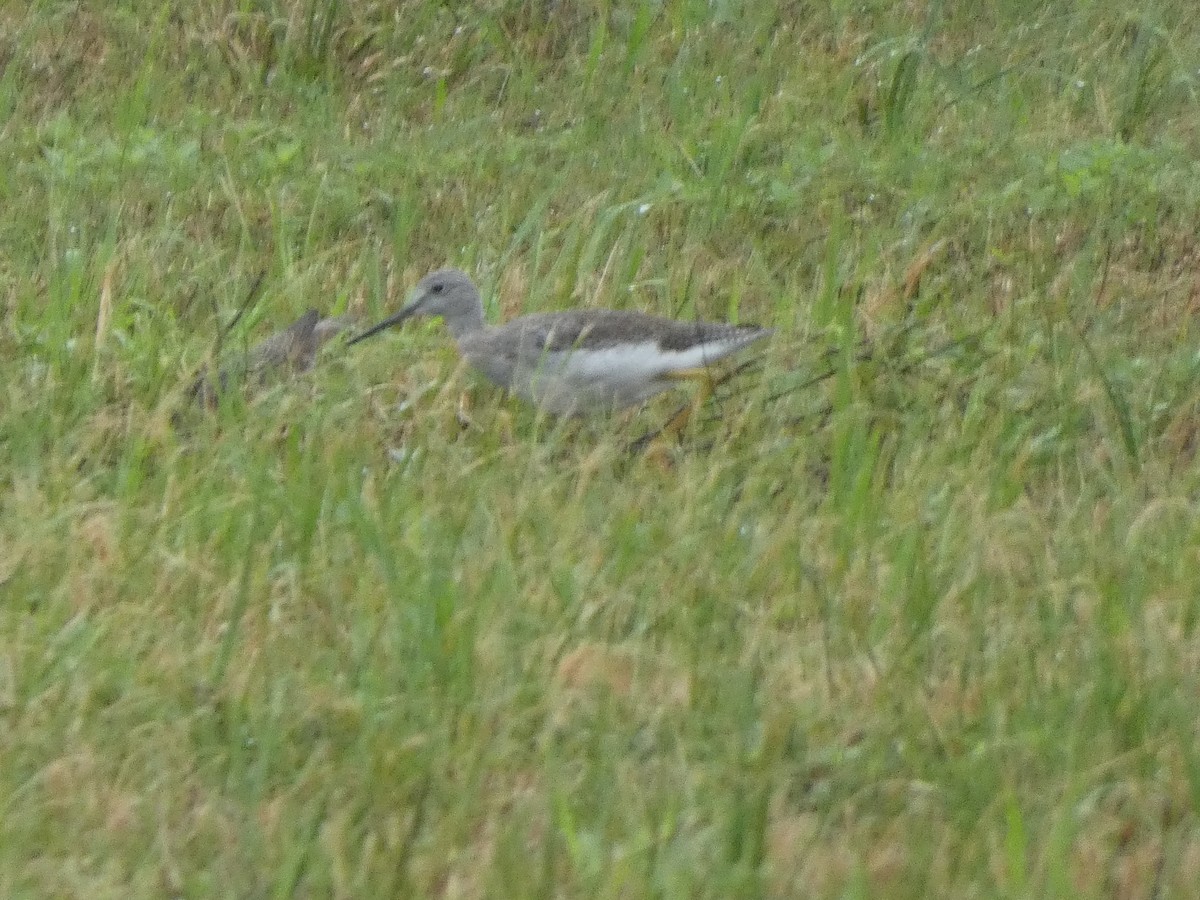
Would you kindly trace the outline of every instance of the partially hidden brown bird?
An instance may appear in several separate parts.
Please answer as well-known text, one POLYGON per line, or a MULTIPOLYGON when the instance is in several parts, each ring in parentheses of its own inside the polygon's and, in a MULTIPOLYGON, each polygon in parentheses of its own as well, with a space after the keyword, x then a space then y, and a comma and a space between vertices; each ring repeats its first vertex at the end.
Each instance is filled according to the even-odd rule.
POLYGON ((214 407, 222 394, 236 382, 261 384, 273 375, 302 373, 311 369, 322 346, 337 335, 352 326, 354 320, 349 316, 323 317, 314 309, 310 309, 297 320, 282 330, 269 336, 225 363, 212 379, 207 371, 201 371, 188 393, 192 401, 209 408, 214 407))

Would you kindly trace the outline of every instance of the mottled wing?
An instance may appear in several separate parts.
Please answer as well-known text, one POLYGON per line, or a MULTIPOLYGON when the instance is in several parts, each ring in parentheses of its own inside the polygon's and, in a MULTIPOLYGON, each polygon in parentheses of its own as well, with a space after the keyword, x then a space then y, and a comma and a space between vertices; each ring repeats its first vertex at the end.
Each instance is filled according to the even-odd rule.
POLYGON ((321 319, 316 309, 310 309, 287 328, 268 337, 251 348, 247 354, 247 363, 249 370, 257 374, 265 374, 274 369, 286 366, 292 366, 302 369, 310 367, 317 348, 314 339, 314 330, 321 319))
POLYGON ((350 318, 345 316, 322 319, 316 309, 310 309, 286 328, 269 336, 245 351, 232 355, 213 378, 203 369, 190 389, 190 395, 196 402, 209 407, 214 406, 219 395, 229 388, 230 384, 250 375, 260 380, 279 370, 306 371, 314 364, 316 355, 322 345, 352 324, 350 318))
POLYGON ((769 334, 769 330, 750 325, 733 325, 722 323, 680 321, 632 311, 602 310, 577 310, 567 312, 526 316, 514 321, 508 328, 519 332, 518 344, 527 352, 562 352, 574 349, 608 349, 614 347, 653 344, 665 351, 678 352, 711 346, 714 352, 714 359, 769 334))
POLYGON ((772 330, 753 325, 733 325, 725 323, 694 322, 667 320, 668 326, 659 333, 658 345, 666 351, 684 351, 703 346, 709 346, 714 348, 731 347, 737 348, 769 335, 772 330))

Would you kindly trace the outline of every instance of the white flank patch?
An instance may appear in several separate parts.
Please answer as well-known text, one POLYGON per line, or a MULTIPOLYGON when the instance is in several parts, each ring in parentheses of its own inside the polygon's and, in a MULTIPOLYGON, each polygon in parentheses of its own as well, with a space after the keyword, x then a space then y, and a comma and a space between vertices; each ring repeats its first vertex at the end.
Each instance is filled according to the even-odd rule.
POLYGON ((578 348, 561 353, 547 354, 546 369, 556 369, 573 378, 590 379, 600 378, 618 381, 644 381, 662 377, 674 372, 699 368, 712 364, 749 343, 746 335, 734 335, 729 338, 682 350, 664 350, 655 342, 620 345, 600 349, 578 348))
POLYGON ((664 350, 654 341, 595 349, 585 348, 543 353, 533 369, 522 368, 513 373, 512 389, 546 409, 558 413, 576 413, 595 408, 618 408, 637 404, 677 385, 667 377, 674 372, 702 368, 746 346, 762 335, 742 333, 684 350, 664 350))

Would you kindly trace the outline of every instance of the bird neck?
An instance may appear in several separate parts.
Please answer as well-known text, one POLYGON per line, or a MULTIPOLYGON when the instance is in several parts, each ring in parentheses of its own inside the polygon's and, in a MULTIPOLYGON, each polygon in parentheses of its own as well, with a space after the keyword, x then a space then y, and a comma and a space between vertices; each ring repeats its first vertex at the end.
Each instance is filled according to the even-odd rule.
POLYGON ((449 316, 443 315, 445 323, 453 338, 457 341, 467 336, 483 330, 485 326, 482 301, 478 301, 469 309, 449 316))

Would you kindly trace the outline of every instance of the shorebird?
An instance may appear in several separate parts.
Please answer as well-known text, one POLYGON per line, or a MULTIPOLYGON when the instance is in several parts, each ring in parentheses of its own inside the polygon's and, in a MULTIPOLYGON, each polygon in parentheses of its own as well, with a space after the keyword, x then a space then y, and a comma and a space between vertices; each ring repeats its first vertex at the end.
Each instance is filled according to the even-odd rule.
MULTIPOLYGON (((708 366, 770 335, 773 330, 750 325, 675 320, 634 311, 587 309, 526 315, 499 326, 486 326, 480 293, 467 274, 449 267, 424 276, 400 310, 348 341, 351 345, 413 317, 442 317, 466 362, 492 382, 553 414, 571 416, 635 406, 688 380, 702 384, 693 407, 699 405, 713 390, 708 366)), ((687 422, 686 418, 667 426, 675 432, 687 422)))
POLYGON ((315 309, 311 309, 286 328, 273 334, 256 344, 222 367, 218 372, 215 379, 211 379, 206 371, 202 371, 193 383, 190 392, 191 397, 197 404, 212 408, 234 380, 244 379, 261 383, 276 371, 291 373, 306 372, 313 367, 318 352, 323 344, 351 326, 353 320, 347 316, 322 318, 315 309))

